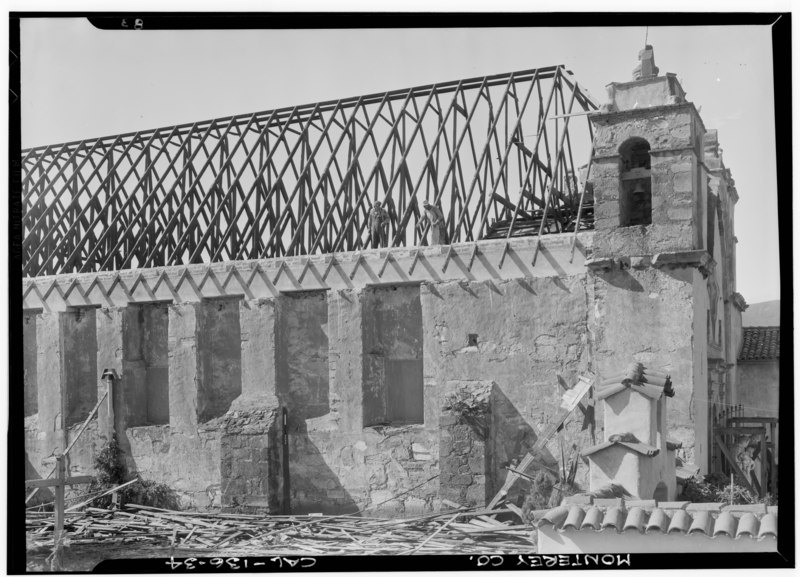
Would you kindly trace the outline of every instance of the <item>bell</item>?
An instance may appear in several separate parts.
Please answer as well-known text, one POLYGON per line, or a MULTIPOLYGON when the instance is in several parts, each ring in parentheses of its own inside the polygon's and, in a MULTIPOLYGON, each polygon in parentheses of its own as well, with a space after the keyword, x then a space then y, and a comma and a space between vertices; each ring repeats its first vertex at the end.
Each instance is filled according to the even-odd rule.
POLYGON ((635 183, 632 193, 634 195, 640 196, 646 193, 646 190, 642 181, 638 179, 635 183))

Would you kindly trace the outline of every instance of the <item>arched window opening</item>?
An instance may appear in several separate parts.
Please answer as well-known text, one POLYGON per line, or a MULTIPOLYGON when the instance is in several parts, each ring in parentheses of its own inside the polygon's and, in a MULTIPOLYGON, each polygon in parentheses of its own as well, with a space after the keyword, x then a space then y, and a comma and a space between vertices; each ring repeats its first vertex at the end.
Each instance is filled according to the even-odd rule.
POLYGON ((649 225, 652 221, 650 144, 645 140, 640 138, 631 138, 620 147, 620 167, 621 193, 619 198, 620 206, 620 226, 649 225))

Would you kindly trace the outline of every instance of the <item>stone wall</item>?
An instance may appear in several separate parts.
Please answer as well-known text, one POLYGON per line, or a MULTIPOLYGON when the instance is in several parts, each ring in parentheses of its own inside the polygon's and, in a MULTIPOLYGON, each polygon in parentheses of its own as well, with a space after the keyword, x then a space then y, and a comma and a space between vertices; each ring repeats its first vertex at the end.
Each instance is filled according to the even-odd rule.
MULTIPOLYGON (((696 418, 695 403, 696 374, 702 370, 702 358, 693 351, 703 344, 693 337, 697 329, 695 276, 702 277, 695 268, 656 269, 649 267, 616 268, 598 271, 589 279, 594 312, 590 319, 593 345, 593 365, 599 375, 610 375, 633 359, 652 369, 671 374, 676 394, 668 405, 668 420, 671 438, 683 442, 686 457, 691 460, 694 454, 696 418)), ((704 323, 701 334, 704 342, 705 330, 704 323)))
MULTIPOLYGON (((610 102, 588 117, 594 128, 594 231, 424 247, 395 247, 330 254, 34 278, 23 280, 25 391, 26 440, 31 475, 44 470, 105 390, 97 377, 109 368, 122 376, 85 437, 76 446, 72 467, 90 469, 95 446, 116 432, 131 469, 175 486, 190 503, 257 504, 284 511, 335 512, 366 510, 394 516, 435 510, 441 497, 474 504, 490 499, 503 484, 509 462, 524 455, 559 414, 563 394, 583 373, 601 380, 634 360, 672 376, 675 392, 667 411, 670 438, 683 443, 682 457, 707 471, 710 402, 722 399, 726 380, 735 390, 737 374, 722 375, 735 361, 740 321, 731 308, 736 302, 733 209, 738 194, 719 154, 715 131, 708 132, 674 74, 609 85, 610 102), (485 430, 464 423, 442 403, 453 387, 488 387, 489 403, 485 430), (633 163, 623 161, 626 144, 634 141, 650 152, 633 163), (724 320, 722 328, 706 326, 713 315, 724 320), (709 379, 709 353, 718 370, 709 379), (649 189, 651 214, 637 214, 646 209, 649 189)), ((585 402, 536 457, 549 468, 597 441, 592 403, 585 402)), ((587 467, 580 465, 576 481, 586 487, 587 467)))
POLYGON ((36 359, 37 351, 36 314, 30 312, 23 315, 23 364, 24 368, 23 372, 24 376, 24 413, 25 417, 37 414, 38 410, 37 375, 37 364, 36 359))
POLYGON ((755 362, 751 361, 739 361, 739 379, 738 402, 743 405, 747 416, 778 417, 780 394, 779 388, 780 380, 780 365, 779 360, 775 360, 755 362))
POLYGON ((298 513, 307 512, 341 513, 366 510, 365 515, 401 516, 422 514, 437 509, 438 479, 430 479, 438 474, 438 444, 436 431, 418 425, 406 427, 367 428, 362 431, 347 433, 333 431, 309 430, 304 435, 290 434, 290 457, 293 474, 291 478, 291 510, 298 513))
MULTIPOLYGON (((120 373, 112 405, 101 404, 98 420, 74 457, 89 472, 94 453, 111 431, 109 406, 113 406, 115 429, 133 471, 175 487, 188 505, 253 504, 279 511, 334 513, 361 510, 383 515, 408 515, 437 509, 440 498, 477 503, 490 500, 501 487, 511 460, 523 456, 558 415, 562 394, 585 373, 602 378, 632 358, 672 374, 677 396, 670 406, 673 434, 692 454, 697 413, 692 404, 692 388, 704 371, 692 341, 698 329, 705 335, 705 283, 697 267, 683 263, 655 266, 650 258, 569 272, 567 261, 544 249, 540 257, 566 273, 557 276, 483 279, 435 280, 287 293, 274 298, 235 298, 93 309, 75 330, 73 312, 42 312, 36 322, 38 414, 28 416, 28 461, 40 472, 69 433, 61 421, 61 409, 50 401, 71 386, 70 369, 61 361, 71 336, 94 327, 93 375, 94 399, 105 390, 96 377, 109 367, 120 373), (481 440, 442 412, 444 394, 453 383, 492 382, 489 434, 481 440), (393 389, 407 385, 393 363, 420 363, 422 418, 410 423, 392 422, 393 389), (284 448, 279 412, 285 408, 289 417, 284 448), (375 390, 385 396, 375 405, 375 390), (373 418, 377 405, 384 419, 373 418)), ((589 405, 586 418, 579 409, 536 458, 550 468, 594 442, 596 432, 589 405)), ((581 462, 576 480, 580 487, 588 486, 588 468, 581 462)), ((520 480, 509 497, 516 502, 529 485, 520 480)))
POLYGON ((328 310, 326 291, 289 293, 280 299, 280 322, 277 361, 277 371, 279 387, 277 393, 283 403, 292 408, 291 416, 292 422, 325 415, 330 411, 329 392, 329 367, 327 326, 328 322, 328 310))
POLYGON ((78 309, 77 311, 66 313, 62 317, 62 330, 65 337, 62 342, 63 350, 62 358, 65 384, 64 418, 67 426, 81 424, 90 413, 97 401, 97 387, 98 379, 96 363, 97 348, 95 315, 93 309, 78 309))
POLYGON ((493 419, 493 409, 492 398, 495 387, 491 381, 448 383, 447 392, 442 401, 442 412, 439 419, 440 483, 439 497, 469 507, 485 505, 492 497, 487 481, 490 477, 493 460, 493 432, 497 423, 493 419))
MULTIPOLYGON (((506 475, 505 467, 513 458, 523 456, 535 443, 539 435, 557 416, 563 390, 558 377, 570 386, 575 384, 579 375, 592 369, 589 318, 596 306, 587 297, 586 276, 575 276, 566 278, 524 279, 502 282, 485 281, 424 285, 422 290, 425 378, 426 391, 443 391, 448 381, 486 380, 495 382, 492 398, 492 418, 496 425, 493 433, 487 490, 492 495, 501 487, 506 475), (477 345, 468 342, 469 334, 477 335, 477 345)), ((563 440, 568 450, 575 443, 590 442, 584 438, 590 431, 582 432, 583 420, 580 411, 564 428, 563 440)), ((554 436, 540 458, 551 465, 560 454, 560 439, 554 436)), ((430 395, 436 404, 426 411, 426 423, 439 419, 439 394, 430 395)))
POLYGON ((368 289, 363 295, 362 322, 363 355, 364 426, 423 423, 423 406, 422 317, 419 285, 403 285, 368 289))
POLYGON ((124 329, 127 333, 125 344, 126 401, 125 406, 128 426, 140 426, 169 424, 169 367, 168 344, 169 310, 166 302, 152 305, 139 305, 127 308, 124 329))
POLYGON ((685 105, 609 115, 592 116, 596 132, 595 144, 597 153, 592 178, 595 196, 595 239, 592 252, 595 258, 648 255, 704 248, 706 216, 704 208, 706 189, 705 179, 700 177, 700 161, 702 148, 698 148, 697 135, 705 131, 691 105, 685 105), (652 196, 652 224, 645 226, 620 226, 620 166, 619 147, 627 140, 634 137, 643 138, 650 144, 652 196))
POLYGON ((202 423, 221 416, 227 412, 233 402, 241 393, 241 334, 239 320, 239 306, 237 298, 207 300, 202 309, 202 321, 199 330, 200 343, 203 353, 201 357, 203 378, 198 396, 198 417, 202 423))

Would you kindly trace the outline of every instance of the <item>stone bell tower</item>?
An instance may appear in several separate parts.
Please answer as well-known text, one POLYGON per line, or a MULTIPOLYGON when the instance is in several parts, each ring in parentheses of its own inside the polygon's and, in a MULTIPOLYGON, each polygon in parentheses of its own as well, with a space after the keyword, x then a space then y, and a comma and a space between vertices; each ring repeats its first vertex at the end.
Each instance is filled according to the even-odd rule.
POLYGON ((670 436, 683 443, 679 457, 706 472, 709 451, 706 316, 708 308, 706 282, 712 257, 707 246, 707 169, 704 163, 704 137, 706 130, 694 104, 686 100, 686 95, 675 74, 659 75, 652 46, 644 47, 631 81, 608 84, 608 102, 590 117, 595 136, 592 178, 595 199, 595 229, 591 259, 586 263, 591 271, 597 298, 595 342, 601 378, 632 357, 638 362, 671 375, 681 386, 669 408, 670 436))
POLYGON ((703 249, 704 229, 705 178, 701 178, 705 128, 693 104, 686 101, 685 94, 675 75, 670 73, 659 77, 651 45, 639 53, 640 62, 633 72, 633 80, 629 82, 614 82, 607 86, 609 98, 601 113, 592 117, 595 136, 594 178, 596 231, 595 238, 595 255, 611 257, 653 255, 660 253, 703 249))

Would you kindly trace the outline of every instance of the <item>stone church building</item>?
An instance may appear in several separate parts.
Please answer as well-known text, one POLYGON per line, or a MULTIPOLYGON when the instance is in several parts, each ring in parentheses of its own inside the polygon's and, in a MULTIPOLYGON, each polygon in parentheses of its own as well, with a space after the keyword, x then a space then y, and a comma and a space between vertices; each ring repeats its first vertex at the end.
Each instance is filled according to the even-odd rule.
MULTIPOLYGON (((104 402, 70 452, 68 462, 72 474, 91 474, 94 456, 114 431, 131 472, 171 485, 188 505, 266 505, 273 511, 344 513, 368 508, 382 515, 411 515, 439 509, 442 498, 469 504, 488 503, 502 486, 510 463, 526 454, 557 417, 563 394, 583 376, 602 381, 635 362, 670 376, 674 394, 666 405, 670 454, 704 474, 710 470, 712 414, 737 401, 737 359, 740 346, 742 298, 736 292, 735 184, 722 159, 716 130, 706 126, 674 74, 660 74, 649 46, 630 80, 608 84, 608 102, 588 113, 595 148, 586 190, 593 196, 594 227, 573 232, 416 247, 398 246, 319 254, 27 277, 23 280, 26 456, 27 479, 47 475, 58 452, 68 445, 109 387, 104 372, 116 371, 110 402, 104 402), (454 400, 470 397, 481 410, 477 424, 466 428, 454 412, 454 400)), ((547 467, 595 444, 605 416, 590 395, 536 457, 547 467)), ((588 459, 581 457, 575 482, 589 489, 588 459)))

